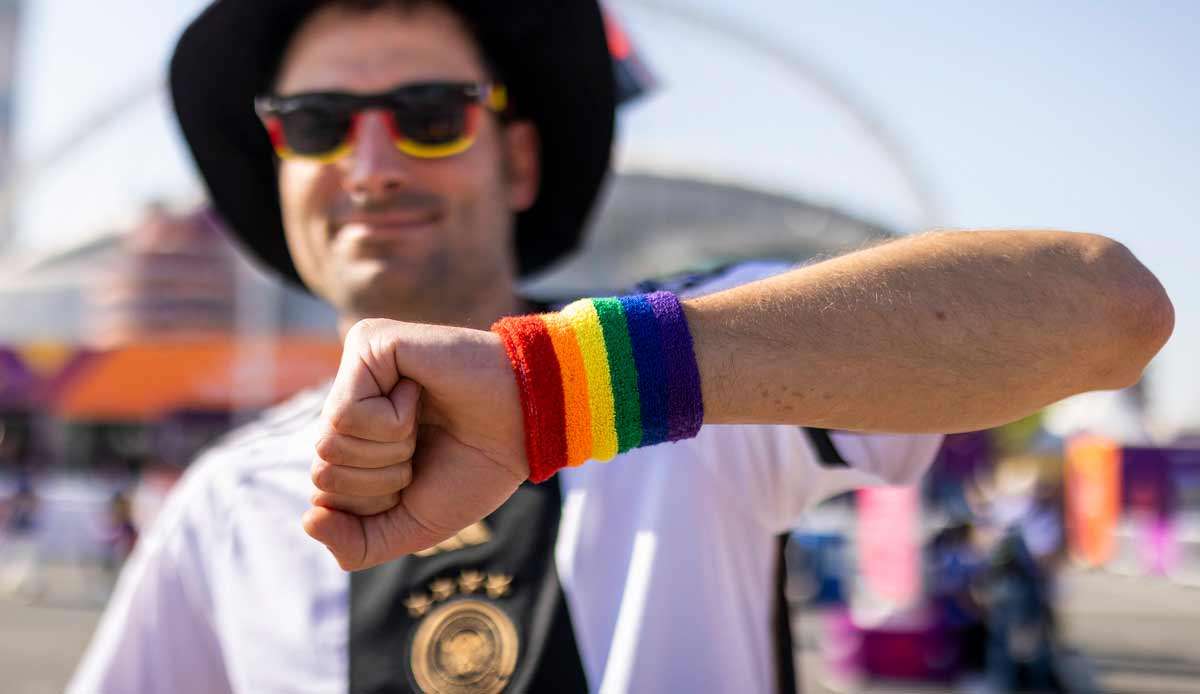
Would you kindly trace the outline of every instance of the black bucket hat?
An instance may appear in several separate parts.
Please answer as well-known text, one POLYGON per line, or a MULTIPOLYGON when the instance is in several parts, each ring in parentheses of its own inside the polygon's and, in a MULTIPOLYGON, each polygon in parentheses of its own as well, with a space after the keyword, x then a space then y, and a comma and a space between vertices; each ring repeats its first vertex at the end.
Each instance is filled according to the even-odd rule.
MULTIPOLYGON (((617 97, 613 61, 606 39, 604 18, 596 0, 539 0, 516 2, 493 0, 445 0, 473 26, 485 57, 504 79, 519 117, 531 120, 537 127, 541 144, 541 187, 534 205, 516 216, 515 240, 519 271, 525 277, 575 249, 609 168, 617 97)), ((184 30, 171 60, 169 80, 174 107, 184 135, 217 210, 243 244, 286 279, 302 286, 284 239, 272 146, 253 109, 254 98, 268 91, 290 36, 322 0, 216 0, 184 30)))

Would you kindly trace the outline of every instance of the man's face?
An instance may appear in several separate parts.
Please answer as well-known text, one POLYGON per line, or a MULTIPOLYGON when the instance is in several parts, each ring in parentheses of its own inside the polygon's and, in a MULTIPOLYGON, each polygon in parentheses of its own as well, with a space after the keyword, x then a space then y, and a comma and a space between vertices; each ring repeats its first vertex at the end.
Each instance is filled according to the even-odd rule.
MULTIPOLYGON (((365 111, 349 155, 331 163, 289 158, 278 165, 280 198, 289 249, 303 281, 347 317, 389 317, 432 322, 465 323, 493 318, 471 313, 501 295, 511 302, 515 271, 511 240, 514 213, 531 205, 537 190, 537 141, 529 123, 502 124, 491 114, 484 117, 474 144, 464 152, 441 159, 416 159, 396 149, 382 111, 365 111)), ((331 6, 317 11, 297 31, 283 60, 275 88, 280 95, 317 91, 373 93, 421 81, 488 82, 489 78, 470 34, 450 11, 431 5, 408 11, 389 9, 366 13, 331 6)))

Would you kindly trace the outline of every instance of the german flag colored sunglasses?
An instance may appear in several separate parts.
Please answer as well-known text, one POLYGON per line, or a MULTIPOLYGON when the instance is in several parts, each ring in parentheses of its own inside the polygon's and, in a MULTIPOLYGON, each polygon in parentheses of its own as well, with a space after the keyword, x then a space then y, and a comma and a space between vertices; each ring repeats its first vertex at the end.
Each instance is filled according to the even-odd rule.
POLYGON ((357 94, 334 92, 318 92, 263 96, 255 99, 255 108, 269 135, 276 153, 282 159, 305 159, 325 163, 336 161, 350 152, 364 110, 382 110, 396 148, 414 158, 431 159, 450 157, 469 149, 475 141, 484 108, 502 115, 508 108, 506 89, 501 85, 466 82, 425 82, 405 85, 389 91, 372 94, 357 94))

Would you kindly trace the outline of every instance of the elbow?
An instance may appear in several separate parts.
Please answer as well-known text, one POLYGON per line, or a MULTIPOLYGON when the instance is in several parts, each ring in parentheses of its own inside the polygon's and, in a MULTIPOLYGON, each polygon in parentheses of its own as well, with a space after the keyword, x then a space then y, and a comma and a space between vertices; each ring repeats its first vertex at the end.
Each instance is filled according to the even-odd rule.
POLYGON ((1162 349, 1174 330, 1175 314, 1173 304, 1158 279, 1122 244, 1103 237, 1089 237, 1088 257, 1101 278, 1102 286, 1100 320, 1101 348, 1093 352, 1099 356, 1096 360, 1093 389, 1116 389, 1128 387, 1138 382, 1151 359, 1162 349))
POLYGON ((1174 331, 1174 307, 1162 288, 1158 286, 1158 292, 1130 303, 1122 319, 1116 321, 1120 335, 1115 342, 1121 346, 1111 366, 1112 382, 1105 385, 1104 389, 1114 389, 1130 387, 1140 381, 1143 372, 1151 360, 1164 346, 1174 331))

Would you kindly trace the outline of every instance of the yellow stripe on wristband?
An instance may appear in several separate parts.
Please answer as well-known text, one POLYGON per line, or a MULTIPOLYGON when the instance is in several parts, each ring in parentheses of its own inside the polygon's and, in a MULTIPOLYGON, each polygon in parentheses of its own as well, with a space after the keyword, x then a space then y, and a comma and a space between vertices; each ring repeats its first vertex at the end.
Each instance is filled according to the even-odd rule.
POLYGON ((613 395, 606 347, 598 313, 590 299, 583 299, 567 305, 560 313, 571 324, 583 359, 587 382, 591 417, 592 447, 591 458, 602 461, 611 459, 616 455, 618 448, 613 395))
POLYGON ((548 313, 540 316, 548 331, 559 363, 564 396, 567 448, 567 464, 572 467, 581 465, 592 456, 591 410, 588 397, 588 386, 584 360, 571 322, 559 313, 548 313))

